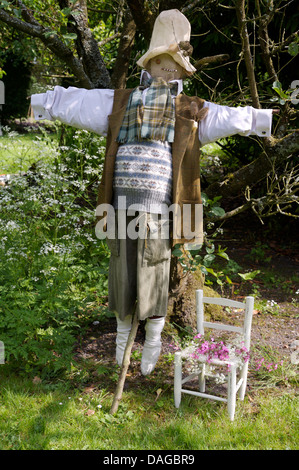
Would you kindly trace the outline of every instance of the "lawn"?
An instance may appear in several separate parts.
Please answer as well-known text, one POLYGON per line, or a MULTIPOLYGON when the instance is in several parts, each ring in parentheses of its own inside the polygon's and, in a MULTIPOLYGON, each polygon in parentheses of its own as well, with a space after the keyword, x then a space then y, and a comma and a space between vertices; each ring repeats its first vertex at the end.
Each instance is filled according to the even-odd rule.
POLYGON ((3 136, 0 136, 0 174, 16 174, 26 172, 32 164, 40 160, 49 160, 55 155, 56 139, 55 135, 45 140, 39 135, 35 133, 22 134, 12 131, 5 132, 3 136))
POLYGON ((296 399, 293 391, 263 391, 250 393, 243 403, 238 403, 236 415, 234 422, 229 421, 225 406, 216 402, 209 402, 193 397, 185 397, 179 411, 174 408, 171 387, 163 385, 161 378, 142 390, 138 386, 136 377, 136 386, 125 392, 117 414, 113 416, 109 414, 113 393, 102 387, 74 387, 72 381, 40 382, 38 378, 28 379, 2 373, 1 381, 0 428, 0 449, 5 450, 176 450, 284 450, 296 449, 298 445, 298 411, 296 399))

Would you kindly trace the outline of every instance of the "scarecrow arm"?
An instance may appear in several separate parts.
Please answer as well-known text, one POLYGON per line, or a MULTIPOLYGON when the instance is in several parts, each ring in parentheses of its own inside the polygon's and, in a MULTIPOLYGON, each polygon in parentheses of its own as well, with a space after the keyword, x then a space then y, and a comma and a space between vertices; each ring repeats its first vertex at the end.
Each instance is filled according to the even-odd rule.
POLYGON ((108 127, 108 117, 112 111, 114 95, 114 90, 106 89, 96 89, 88 90, 80 88, 70 87, 66 89, 60 86, 55 86, 54 90, 39 94, 32 95, 31 100, 31 104, 34 114, 36 120, 46 119, 51 120, 58 120, 74 127, 87 130, 102 135, 106 136, 108 127))
MULTIPOLYGON (((32 95, 31 102, 35 119, 40 120, 40 119, 59 120, 64 123, 78 128, 87 130, 105 136, 108 128, 108 117, 112 111, 114 95, 114 90, 108 89, 98 89, 88 90, 80 88, 70 87, 66 89, 60 86, 56 86, 53 90, 46 93, 32 95)), ((205 102, 205 105, 209 110, 206 117, 199 122, 199 139, 202 145, 204 145, 232 135, 239 134, 244 136, 255 135, 262 137, 268 137, 271 135, 272 115, 273 110, 256 109, 250 106, 233 108, 231 107, 218 105, 210 102, 205 102)))
POLYGON ((208 144, 229 136, 238 134, 245 136, 256 135, 262 137, 270 137, 271 133, 272 119, 272 109, 256 109, 250 106, 240 107, 233 108, 233 107, 224 106, 209 102, 205 102, 205 106, 208 107, 208 112, 205 118, 199 122, 199 139, 202 145, 208 144))

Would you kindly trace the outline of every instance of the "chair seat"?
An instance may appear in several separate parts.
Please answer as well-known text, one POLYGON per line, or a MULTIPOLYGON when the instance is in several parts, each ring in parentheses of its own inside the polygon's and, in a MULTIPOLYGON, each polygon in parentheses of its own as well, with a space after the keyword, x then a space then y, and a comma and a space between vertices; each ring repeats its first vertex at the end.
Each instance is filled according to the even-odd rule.
MULTIPOLYGON (((215 365, 220 366, 233 366, 240 367, 244 364, 245 360, 241 362, 238 358, 223 360, 221 360, 217 358, 213 358, 209 359, 207 355, 198 355, 195 360, 199 362, 199 363, 203 363, 215 365)), ((182 355, 182 358, 186 358, 186 357, 182 355)))
POLYGON ((224 365, 233 365, 237 367, 241 367, 248 361, 240 356, 236 357, 234 350, 231 345, 223 344, 227 349, 228 353, 228 359, 210 358, 208 354, 199 354, 195 352, 194 348, 195 347, 191 345, 187 347, 180 351, 182 359, 188 359, 196 361, 200 363, 206 363, 219 366, 224 365), (196 354, 196 357, 192 357, 193 354, 196 354))

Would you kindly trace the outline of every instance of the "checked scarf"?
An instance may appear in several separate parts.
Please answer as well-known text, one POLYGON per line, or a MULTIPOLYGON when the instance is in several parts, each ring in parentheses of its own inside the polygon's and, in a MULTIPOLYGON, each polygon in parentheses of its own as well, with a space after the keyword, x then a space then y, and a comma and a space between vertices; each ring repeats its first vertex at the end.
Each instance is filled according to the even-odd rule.
POLYGON ((175 141, 174 140, 175 109, 172 96, 173 87, 177 87, 177 83, 167 84, 161 77, 147 80, 144 86, 137 87, 130 95, 122 125, 120 129, 117 141, 123 143, 132 141, 153 140, 157 140, 171 142, 175 141), (147 92, 144 106, 142 99, 142 91, 150 85, 147 92))

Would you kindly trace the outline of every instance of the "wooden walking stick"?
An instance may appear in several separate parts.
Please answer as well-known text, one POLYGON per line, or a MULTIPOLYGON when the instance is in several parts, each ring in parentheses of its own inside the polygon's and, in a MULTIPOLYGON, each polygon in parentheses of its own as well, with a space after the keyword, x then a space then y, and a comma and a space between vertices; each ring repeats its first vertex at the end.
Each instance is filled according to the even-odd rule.
POLYGON ((115 392, 112 405, 110 410, 110 414, 114 414, 117 412, 119 403, 122 397, 123 390, 127 372, 128 368, 130 364, 130 357, 133 344, 136 337, 137 332, 139 323, 136 306, 135 307, 132 323, 132 327, 129 335, 124 353, 122 367, 115 392))

